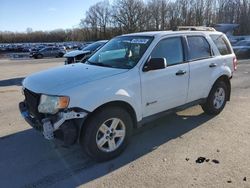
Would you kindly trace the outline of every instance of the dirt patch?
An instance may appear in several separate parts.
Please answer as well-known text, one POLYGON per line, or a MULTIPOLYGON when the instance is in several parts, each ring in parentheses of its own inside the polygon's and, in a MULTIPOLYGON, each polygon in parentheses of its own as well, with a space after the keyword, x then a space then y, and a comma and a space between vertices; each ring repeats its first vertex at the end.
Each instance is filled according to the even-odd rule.
POLYGON ((4 93, 15 92, 19 92, 19 90, 15 89, 8 89, 10 90, 6 90, 0 91, 0 93, 4 93))

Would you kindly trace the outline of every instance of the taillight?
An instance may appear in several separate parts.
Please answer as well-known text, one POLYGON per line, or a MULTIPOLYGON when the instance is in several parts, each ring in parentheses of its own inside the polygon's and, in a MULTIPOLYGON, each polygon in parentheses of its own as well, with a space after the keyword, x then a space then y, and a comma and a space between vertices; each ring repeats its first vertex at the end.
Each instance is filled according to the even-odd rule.
POLYGON ((233 59, 233 63, 234 71, 238 70, 237 69, 237 58, 235 56, 233 59))

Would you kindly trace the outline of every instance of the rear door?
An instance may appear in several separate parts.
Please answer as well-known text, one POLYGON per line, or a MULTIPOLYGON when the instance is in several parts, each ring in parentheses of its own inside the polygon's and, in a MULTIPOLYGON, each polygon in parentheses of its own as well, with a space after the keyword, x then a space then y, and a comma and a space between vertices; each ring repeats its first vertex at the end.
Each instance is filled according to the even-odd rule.
POLYGON ((225 35, 221 34, 211 34, 210 36, 213 42, 217 48, 218 50, 218 56, 217 54, 218 59, 220 59, 225 65, 229 66, 232 71, 233 72, 236 67, 234 67, 234 63, 233 63, 235 59, 235 54, 234 54, 231 46, 229 41, 228 40, 225 35))
POLYGON ((50 55, 50 48, 45 48, 43 51, 43 56, 45 57, 49 57, 50 55))
POLYGON ((58 48, 52 48, 51 53, 51 57, 56 57, 58 54, 58 48))
POLYGON ((190 79, 189 84, 188 97, 187 102, 191 102, 202 98, 206 98, 208 93, 206 92, 210 90, 211 86, 211 85, 210 81, 213 73, 218 65, 216 64, 218 63, 216 59, 213 55, 210 45, 205 36, 201 35, 188 35, 187 37, 188 49, 188 58, 190 69, 190 79))
POLYGON ((185 57, 183 47, 184 42, 182 37, 169 37, 161 40, 156 46, 153 50, 151 54, 151 58, 166 58, 168 66, 164 69, 150 71, 141 73, 142 101, 143 117, 146 117, 181 105, 185 104, 187 96, 188 87, 189 71, 188 63, 185 62, 185 57))

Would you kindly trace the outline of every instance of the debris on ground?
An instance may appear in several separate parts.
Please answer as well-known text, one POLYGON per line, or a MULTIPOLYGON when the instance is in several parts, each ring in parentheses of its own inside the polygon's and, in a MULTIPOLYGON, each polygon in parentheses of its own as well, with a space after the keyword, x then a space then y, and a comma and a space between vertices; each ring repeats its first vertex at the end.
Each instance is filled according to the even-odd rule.
POLYGON ((227 183, 232 183, 232 181, 230 180, 228 180, 227 183))
POLYGON ((245 178, 244 176, 243 181, 246 181, 246 177, 245 178))
POLYGON ((218 160, 214 159, 211 161, 216 164, 219 164, 220 162, 218 160))
MULTIPOLYGON (((198 157, 196 161, 196 163, 210 162, 209 161, 211 160, 208 158, 202 157, 198 157)), ((210 161, 214 162, 212 163, 219 164, 220 162, 218 160, 214 159, 210 161)), ((187 161, 187 158, 186 159, 187 161)))
POLYGON ((187 161, 189 161, 189 158, 184 159, 187 161))
POLYGON ((204 157, 198 157, 198 160, 197 158, 196 163, 202 163, 207 159, 204 157))

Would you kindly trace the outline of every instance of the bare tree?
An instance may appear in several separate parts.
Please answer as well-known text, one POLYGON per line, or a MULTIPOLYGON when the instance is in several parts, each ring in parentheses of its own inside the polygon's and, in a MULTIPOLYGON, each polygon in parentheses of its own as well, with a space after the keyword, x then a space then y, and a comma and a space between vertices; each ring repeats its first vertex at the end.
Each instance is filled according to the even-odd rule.
POLYGON ((140 25, 141 24, 145 24, 140 22, 141 18, 144 17, 145 11, 145 6, 142 0, 117 0, 114 2, 113 11, 113 17, 114 21, 120 24, 123 28, 125 32, 132 32, 139 31, 140 25))
POLYGON ((151 18, 147 21, 151 22, 152 26, 152 29, 157 30, 161 29, 160 28, 161 20, 160 14, 161 6, 161 0, 152 0, 148 2, 148 8, 149 12, 147 13, 149 13, 151 18))
POLYGON ((104 37, 106 37, 106 29, 108 25, 109 24, 111 19, 110 17, 111 15, 109 1, 107 0, 100 2, 96 4, 97 17, 98 25, 100 28, 101 32, 105 33, 104 34, 104 37))
POLYGON ((108 25, 110 22, 110 15, 111 17, 109 1, 107 0, 105 0, 97 3, 90 7, 88 11, 87 10, 85 19, 81 20, 81 23, 80 23, 82 27, 86 27, 93 31, 94 33, 94 37, 97 38, 105 38, 106 36, 106 29, 108 25), (97 35, 100 34, 101 36, 97 35))
POLYGON ((120 34, 140 31, 174 29, 180 25, 205 25, 209 26, 221 23, 236 23, 240 25, 236 34, 250 34, 250 0, 147 0, 113 0, 111 5, 108 0, 104 0, 97 3, 92 6, 86 11, 85 16, 80 23, 81 28, 70 29, 66 30, 42 31, 32 31, 31 27, 24 32, 19 33, 13 32, 0 32, 0 42, 51 42, 77 40, 77 41, 90 40, 96 40, 102 38, 108 39, 112 37, 120 34))

